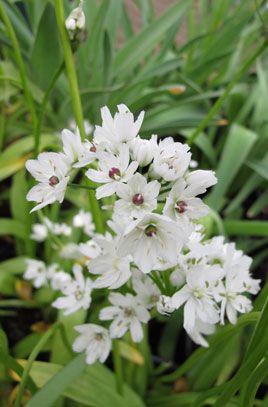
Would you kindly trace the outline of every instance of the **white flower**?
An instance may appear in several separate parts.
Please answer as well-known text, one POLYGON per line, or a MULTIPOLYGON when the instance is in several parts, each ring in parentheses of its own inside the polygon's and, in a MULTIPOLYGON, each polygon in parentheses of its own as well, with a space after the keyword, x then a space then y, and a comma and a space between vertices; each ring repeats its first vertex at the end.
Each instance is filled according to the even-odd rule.
POLYGON ((198 219, 206 215, 209 211, 209 207, 203 203, 200 198, 196 198, 192 190, 191 185, 189 187, 183 179, 179 179, 173 186, 167 198, 164 208, 163 213, 171 218, 175 220, 198 219))
POLYGON ((95 182, 106 184, 97 188, 96 193, 97 200, 98 199, 112 195, 116 192, 118 183, 127 182, 131 177, 137 169, 139 163, 132 161, 129 165, 129 151, 128 146, 124 144, 119 147, 119 154, 120 155, 116 156, 110 153, 104 152, 99 153, 98 157, 99 159, 99 170, 89 169, 86 173, 87 177, 95 182))
POLYGON ((52 274, 50 278, 50 283, 53 290, 63 290, 66 284, 69 284, 67 283, 71 282, 71 278, 70 274, 66 273, 62 271, 58 271, 52 274))
POLYGON ((96 157, 96 148, 92 142, 86 140, 82 143, 80 133, 77 128, 75 132, 71 132, 69 129, 64 129, 61 134, 61 137, 63 145, 63 150, 70 164, 75 168, 79 168, 87 165, 95 161, 96 157))
POLYGON ((172 298, 168 296, 162 295, 161 295, 156 305, 157 305, 157 310, 160 314, 164 315, 168 315, 174 312, 175 308, 172 303, 172 298))
POLYGON ((181 228, 182 227, 167 217, 157 214, 147 214, 140 220, 132 222, 126 230, 119 244, 119 255, 125 255, 132 254, 134 261, 140 270, 145 273, 149 273, 162 259, 172 264, 176 264, 178 250, 180 250, 187 239, 187 231, 181 228))
POLYGON ((84 30, 86 21, 85 19, 85 15, 82 9, 82 7, 83 1, 80 1, 80 3, 78 7, 72 10, 70 14, 65 21, 65 26, 68 31, 71 40, 74 38, 76 31, 84 30))
POLYGON ((57 201, 61 202, 63 201, 65 192, 69 179, 68 173, 70 169, 69 165, 64 155, 62 154, 52 152, 50 153, 40 153, 37 160, 29 160, 25 163, 27 169, 39 183, 30 190, 27 195, 27 201, 35 201, 40 203, 32 209, 31 212, 35 211, 44 207, 57 201))
POLYGON ((60 309, 64 309, 64 315, 68 315, 77 311, 82 308, 86 310, 89 308, 91 301, 92 282, 89 278, 85 278, 83 275, 81 266, 75 265, 73 268, 74 279, 66 283, 62 289, 63 297, 60 297, 54 301, 52 305, 56 308, 60 309))
POLYGON ((86 351, 86 361, 88 364, 92 364, 99 360, 102 363, 104 363, 108 356, 110 352, 111 348, 111 341, 108 330, 98 325, 94 324, 84 324, 82 325, 75 326, 75 330, 80 334, 76 339, 73 344, 73 350, 76 352, 81 352, 86 351))
POLYGON ((117 105, 118 111, 113 118, 107 106, 103 107, 101 110, 102 122, 102 126, 96 126, 94 134, 94 143, 99 144, 104 143, 112 151, 116 152, 121 144, 128 142, 132 140, 137 136, 141 126, 144 116, 144 112, 140 113, 136 121, 134 121, 134 116, 124 104, 117 105))
POLYGON ((128 215, 134 218, 139 218, 143 216, 147 213, 152 212, 157 206, 157 197, 159 194, 160 187, 160 183, 156 181, 147 182, 145 177, 138 173, 137 173, 129 179, 128 184, 118 184, 116 192, 120 199, 116 201, 115 205, 115 209, 118 213, 124 216, 128 215))
POLYGON ((217 179, 214 172, 209 170, 198 170, 187 173, 185 178, 186 182, 188 185, 191 192, 192 196, 194 196, 202 194, 206 192, 208 188, 217 183, 217 179))
POLYGON ((133 288, 137 295, 137 300, 148 309, 150 309, 154 307, 159 300, 161 293, 159 289, 155 283, 148 277, 146 275, 139 271, 135 271, 133 274, 132 284, 133 288))
POLYGON ((94 259, 96 257, 100 255, 101 251, 101 249, 97 242, 94 240, 90 240, 82 244, 81 242, 79 245, 79 250, 82 256, 83 255, 88 260, 94 259))
POLYGON ((78 245, 72 242, 65 244, 61 249, 59 253, 60 257, 64 258, 65 259, 77 259, 81 258, 81 254, 78 245))
POLYGON ((31 239, 38 242, 42 242, 46 239, 48 235, 48 231, 46 226, 42 224, 38 224, 38 223, 32 225, 32 233, 30 236, 31 239))
MULTIPOLYGON (((93 132, 94 128, 94 127, 86 118, 83 123, 86 135, 88 136, 89 135, 93 132)), ((68 126, 72 132, 74 132, 79 131, 75 121, 76 120, 72 119, 69 122, 69 126, 68 126)))
POLYGON ((162 177, 166 181, 175 181, 179 178, 183 176, 187 170, 191 159, 191 154, 189 151, 190 147, 188 145, 176 142, 170 137, 160 141, 151 169, 152 176, 162 177))
POLYGON ((204 337, 202 336, 205 335, 212 335, 215 331, 215 325, 213 324, 205 323, 198 319, 196 319, 194 329, 191 331, 187 331, 188 334, 195 343, 200 345, 204 347, 208 347, 208 343, 204 337))
POLYGON ((93 282, 94 288, 103 288, 107 287, 110 289, 116 289, 120 287, 128 281, 131 275, 130 268, 131 256, 120 257, 117 252, 118 239, 114 238, 113 240, 109 239, 97 239, 97 242, 102 250, 101 254, 87 264, 89 272, 93 274, 99 275, 99 277, 93 282))
POLYGON ((47 274, 47 268, 44 262, 32 259, 27 259, 26 262, 27 267, 23 277, 27 280, 32 280, 33 285, 35 288, 39 288, 43 286, 47 285, 48 281, 47 274))
POLYGON ((83 228, 84 233, 88 235, 88 236, 92 236, 94 232, 95 228, 95 226, 93 222, 91 213, 89 212, 87 212, 82 209, 74 216, 73 221, 73 223, 74 227, 83 228))
POLYGON ((66 236, 70 236, 72 232, 72 229, 65 223, 55 223, 46 217, 44 219, 44 223, 51 234, 59 236, 60 235, 66 236))
POLYGON ((253 279, 250 275, 249 268, 252 261, 250 257, 243 255, 242 251, 235 249, 235 244, 224 244, 225 257, 223 267, 224 267, 225 279, 217 288, 217 293, 216 300, 221 303, 221 323, 224 324, 225 311, 230 322, 234 325, 237 321, 237 313, 246 313, 251 311, 252 307, 251 300, 242 294, 250 293, 255 294, 260 290, 260 280, 253 279))
POLYGON ((132 160, 136 161, 138 162, 140 167, 143 167, 149 165, 152 161, 158 149, 157 140, 157 135, 152 135, 151 139, 141 139, 139 136, 135 138, 129 142, 130 152, 132 160))
POLYGON ((133 295, 129 294, 123 295, 119 293, 112 292, 109 297, 109 301, 114 305, 102 309, 100 313, 100 320, 113 320, 110 327, 110 332, 111 338, 122 338, 129 329, 133 342, 140 342, 143 337, 142 323, 146 323, 150 320, 150 315, 146 308, 139 304, 137 300, 133 295))
POLYGON ((186 283, 183 288, 182 288, 172 296, 172 304, 174 308, 179 309, 185 302, 184 311, 184 327, 186 331, 191 333, 194 332, 196 321, 199 320, 204 323, 213 324, 217 323, 219 320, 219 311, 217 308, 214 298, 215 293, 215 288, 220 282, 223 276, 221 268, 217 265, 211 266, 203 264, 199 264, 191 267, 186 274, 186 283))

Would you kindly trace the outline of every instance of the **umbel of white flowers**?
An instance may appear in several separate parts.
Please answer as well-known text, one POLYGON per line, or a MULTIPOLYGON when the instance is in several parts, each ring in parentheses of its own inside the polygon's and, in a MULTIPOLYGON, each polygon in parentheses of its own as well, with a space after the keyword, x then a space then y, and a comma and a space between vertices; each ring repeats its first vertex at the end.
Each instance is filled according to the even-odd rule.
POLYGON ((136 120, 126 105, 120 104, 114 118, 107 107, 101 108, 102 126, 96 126, 92 140, 86 140, 82 142, 78 130, 74 133, 66 129, 61 133, 62 151, 41 153, 36 160, 28 160, 25 166, 39 183, 28 192, 27 199, 38 203, 31 211, 36 211, 50 204, 63 201, 72 172, 83 167, 85 176, 97 184, 96 197, 103 202, 110 215, 105 234, 96 233, 91 214, 82 210, 75 214, 70 224, 56 223, 43 217, 43 223, 33 225, 32 239, 41 242, 56 235, 61 244, 57 262, 47 265, 39 260, 29 258, 24 276, 37 288, 48 284, 55 292, 54 308, 62 309, 66 315, 81 309, 88 310, 92 303, 92 291, 107 288, 110 292, 99 313, 100 324, 87 322, 75 328, 79 334, 73 345, 73 349, 78 352, 85 351, 87 363, 104 362, 110 352, 112 340, 122 337, 129 331, 133 341, 138 343, 143 337, 143 327, 156 312, 167 315, 183 307, 184 319, 183 326, 193 341, 203 346, 209 346, 205 336, 214 333, 217 324, 224 324, 227 318, 232 324, 236 323, 238 313, 248 313, 252 307, 249 294, 257 294, 261 282, 252 278, 250 272, 251 259, 235 248, 234 243, 224 243, 223 237, 219 236, 206 240, 201 226, 197 221, 210 211, 199 196, 217 182, 214 172, 207 170, 190 170, 191 154, 189 146, 168 138, 158 141, 155 135, 148 139, 140 138, 139 133, 144 115, 142 111, 136 120), (68 259, 73 264, 71 273, 63 271, 59 263, 61 258, 68 259), (76 228, 80 229, 80 242, 75 241, 76 228))

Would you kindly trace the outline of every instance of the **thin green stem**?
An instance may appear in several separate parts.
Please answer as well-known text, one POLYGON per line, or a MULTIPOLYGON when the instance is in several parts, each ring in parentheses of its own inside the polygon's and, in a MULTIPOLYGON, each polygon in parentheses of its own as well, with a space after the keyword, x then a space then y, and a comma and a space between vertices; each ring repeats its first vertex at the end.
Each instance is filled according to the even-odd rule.
POLYGON ((81 139, 84 140, 86 136, 84 125, 83 114, 80 96, 79 92, 78 83, 71 46, 67 31, 65 27, 65 20, 63 2, 62 0, 55 0, 55 9, 57 22, 62 44, 63 48, 65 62, 67 74, 69 82, 74 114, 75 116, 76 122, 80 132, 81 139))
POLYGON ((19 387, 14 407, 20 407, 21 405, 21 401, 23 396, 24 390, 26 386, 28 381, 31 368, 36 358, 45 345, 49 339, 55 332, 56 330, 59 326, 58 322, 57 324, 54 325, 45 333, 37 344, 32 351, 29 357, 26 365, 24 369, 23 373, 19 387))
POLYGON ((117 390, 120 395, 123 395, 123 387, 124 381, 123 376, 122 361, 121 359, 119 345, 119 341, 117 340, 113 340, 113 350, 112 348, 113 358, 114 367, 116 378, 116 386, 117 390))
POLYGON ((201 122, 197 128, 190 137, 187 142, 190 146, 196 139, 200 134, 207 126, 221 107, 223 103, 227 97, 230 93, 234 86, 257 58, 261 55, 268 45, 266 40, 244 63, 240 70, 236 74, 226 88, 224 92, 201 122))
MULTIPOLYGON (((5 26, 13 48, 15 58, 18 68, 24 92, 25 97, 31 117, 32 121, 33 129, 33 134, 36 135, 37 121, 37 116, 34 103, 33 97, 28 84, 25 65, 20 51, 20 47, 14 30, 9 18, 5 10, 5 6, 0 3, 0 16, 5 26)), ((34 138, 35 144, 34 149, 36 154, 38 150, 38 139, 34 138)))
POLYGON ((87 185, 82 185, 84 184, 80 185, 80 184, 69 183, 68 186, 74 188, 80 188, 88 190, 96 190, 96 187, 87 185))
POLYGON ((50 94, 54 87, 56 82, 63 70, 64 66, 64 61, 59 67, 51 81, 44 95, 40 108, 37 124, 35 131, 35 138, 37 146, 36 153, 37 155, 39 151, 41 128, 43 119, 47 104, 50 94))

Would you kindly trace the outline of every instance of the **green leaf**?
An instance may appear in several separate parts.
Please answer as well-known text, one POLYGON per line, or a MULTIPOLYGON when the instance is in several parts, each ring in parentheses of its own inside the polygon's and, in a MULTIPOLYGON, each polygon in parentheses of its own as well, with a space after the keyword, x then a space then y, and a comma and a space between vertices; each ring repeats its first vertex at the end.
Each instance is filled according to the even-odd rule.
POLYGON ((81 354, 74 359, 67 365, 63 368, 59 365, 41 362, 35 362, 32 367, 31 374, 37 384, 41 388, 28 403, 28 407, 47 407, 57 400, 60 394, 84 405, 94 407, 105 407, 109 406, 114 407, 144 407, 143 403, 139 398, 128 386, 124 385, 124 397, 117 394, 116 391, 114 374, 104 366, 97 363, 91 366, 87 366, 85 362, 85 355, 81 354))
POLYGON ((231 128, 226 141, 220 160, 218 168, 216 171, 218 182, 212 191, 207 200, 208 205, 212 207, 213 209, 218 210, 222 209, 222 205, 223 199, 233 181, 234 181, 239 170, 244 163, 251 149, 257 138, 257 135, 253 132, 235 123, 231 128))
POLYGON ((51 79, 60 65, 62 60, 62 55, 58 35, 56 20, 53 6, 48 3, 41 18, 33 47, 31 55, 31 68, 33 79, 43 89, 47 88, 51 79))
POLYGON ((246 164, 258 174, 266 180, 268 180, 268 164, 263 161, 251 160, 252 161, 248 161, 246 164))
POLYGON ((17 237, 23 239, 27 239, 28 237, 28 232, 26 227, 24 223, 11 219, 0 218, 0 236, 3 235, 9 235, 17 237))
POLYGON ((129 73, 129 70, 133 69, 139 62, 151 53, 153 48, 157 42, 166 32, 168 28, 182 17, 188 6, 187 2, 178 2, 172 6, 156 20, 149 25, 140 33, 132 38, 128 42, 116 55, 114 63, 114 70, 118 77, 129 73))
POLYGON ((24 273, 24 272, 26 268, 26 261, 27 257, 23 256, 18 257, 14 258, 1 262, 0 263, 0 274, 2 271, 5 272, 11 273, 15 275, 24 273))
POLYGON ((250 407, 254 405, 255 398, 257 391, 263 380, 264 380, 268 373, 268 358, 266 357, 260 363, 252 373, 249 377, 246 382, 242 388, 241 395, 241 406, 245 406, 250 407))
POLYGON ((12 275, 6 272, 1 272, 0 275, 0 294, 9 295, 11 295, 15 293, 15 279, 14 275, 12 275))
POLYGON ((239 236, 252 236, 267 237, 268 235, 268 222, 266 221, 243 221, 231 220, 227 220, 225 221, 224 222, 224 228, 226 232, 228 235, 239 236))

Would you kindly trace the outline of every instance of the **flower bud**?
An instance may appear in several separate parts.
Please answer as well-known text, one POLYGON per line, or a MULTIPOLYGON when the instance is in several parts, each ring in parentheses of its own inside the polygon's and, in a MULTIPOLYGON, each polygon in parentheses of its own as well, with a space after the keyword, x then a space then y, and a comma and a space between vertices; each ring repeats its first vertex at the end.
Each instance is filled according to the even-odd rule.
POLYGON ((144 139, 140 139, 138 135, 138 137, 134 139, 129 143, 130 147, 131 158, 135 161, 139 162, 139 167, 144 167, 150 164, 154 157, 155 153, 157 149, 157 137, 158 136, 154 135, 148 140, 144 139))
POLYGON ((70 14, 67 18, 65 22, 65 26, 68 32, 69 37, 71 41, 73 50, 75 50, 78 46, 85 36, 85 32, 86 22, 85 15, 82 8, 83 4, 83 0, 82 0, 77 8, 73 9, 70 14))

